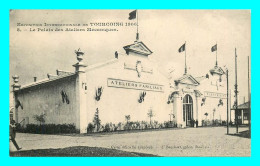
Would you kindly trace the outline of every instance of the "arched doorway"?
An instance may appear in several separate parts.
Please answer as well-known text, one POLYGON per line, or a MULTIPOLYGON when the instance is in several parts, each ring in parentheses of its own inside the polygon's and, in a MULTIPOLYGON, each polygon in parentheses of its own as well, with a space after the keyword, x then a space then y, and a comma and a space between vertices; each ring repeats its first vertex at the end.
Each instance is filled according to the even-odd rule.
POLYGON ((193 101, 191 96, 187 94, 183 99, 183 121, 186 122, 186 126, 191 126, 192 124, 191 125, 191 120, 195 119, 193 117, 193 101))

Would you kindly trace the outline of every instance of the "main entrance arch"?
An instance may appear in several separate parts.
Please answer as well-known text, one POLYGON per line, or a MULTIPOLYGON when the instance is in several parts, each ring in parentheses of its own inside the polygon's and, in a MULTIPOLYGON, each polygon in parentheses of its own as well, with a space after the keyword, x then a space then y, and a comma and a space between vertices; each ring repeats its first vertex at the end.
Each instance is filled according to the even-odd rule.
POLYGON ((186 126, 191 126, 191 120, 195 119, 193 117, 193 101, 191 96, 187 94, 187 95, 184 96, 183 101, 183 121, 186 122, 186 126))

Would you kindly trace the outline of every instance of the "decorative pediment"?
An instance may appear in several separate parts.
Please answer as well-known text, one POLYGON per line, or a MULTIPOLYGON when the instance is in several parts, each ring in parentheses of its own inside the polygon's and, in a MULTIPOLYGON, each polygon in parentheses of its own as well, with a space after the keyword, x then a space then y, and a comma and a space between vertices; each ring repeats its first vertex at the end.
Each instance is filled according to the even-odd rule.
POLYGON ((199 83, 195 78, 190 75, 185 74, 185 75, 180 78, 174 81, 177 83, 189 85, 194 85, 195 86, 199 85, 199 83))
POLYGON ((126 54, 129 54, 130 52, 134 52, 134 53, 147 56, 153 53, 152 52, 143 42, 135 42, 134 44, 128 45, 122 48, 124 48, 126 52, 126 54))
POLYGON ((180 83, 185 84, 194 84, 195 82, 189 78, 187 78, 181 81, 180 82, 180 83))

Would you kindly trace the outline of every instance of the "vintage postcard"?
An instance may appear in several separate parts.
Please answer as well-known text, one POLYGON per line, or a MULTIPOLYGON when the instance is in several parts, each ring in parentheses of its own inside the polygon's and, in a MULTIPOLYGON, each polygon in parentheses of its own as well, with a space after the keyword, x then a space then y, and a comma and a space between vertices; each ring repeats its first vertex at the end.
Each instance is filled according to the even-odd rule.
POLYGON ((250 70, 251 48, 251 10, 140 10, 130 9, 128 10, 10 10, 10 156, 109 156, 118 157, 125 156, 129 157, 186 156, 251 156, 251 111, 250 102, 251 90, 250 86, 251 74, 250 70))

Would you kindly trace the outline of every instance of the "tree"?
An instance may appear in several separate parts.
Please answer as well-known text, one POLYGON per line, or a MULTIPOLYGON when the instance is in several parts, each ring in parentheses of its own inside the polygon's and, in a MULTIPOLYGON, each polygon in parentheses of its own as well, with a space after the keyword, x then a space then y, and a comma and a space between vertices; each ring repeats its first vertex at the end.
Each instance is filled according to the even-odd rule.
POLYGON ((130 115, 125 115, 125 119, 126 119, 128 125, 129 120, 131 119, 130 115))
POLYGON ((97 127, 97 131, 98 131, 100 127, 101 121, 99 117, 99 111, 97 107, 96 110, 93 121, 94 125, 97 127))
POLYGON ((152 117, 154 117, 155 116, 153 112, 152 108, 150 108, 147 114, 150 119, 150 126, 152 121, 152 119, 151 121, 152 117))

